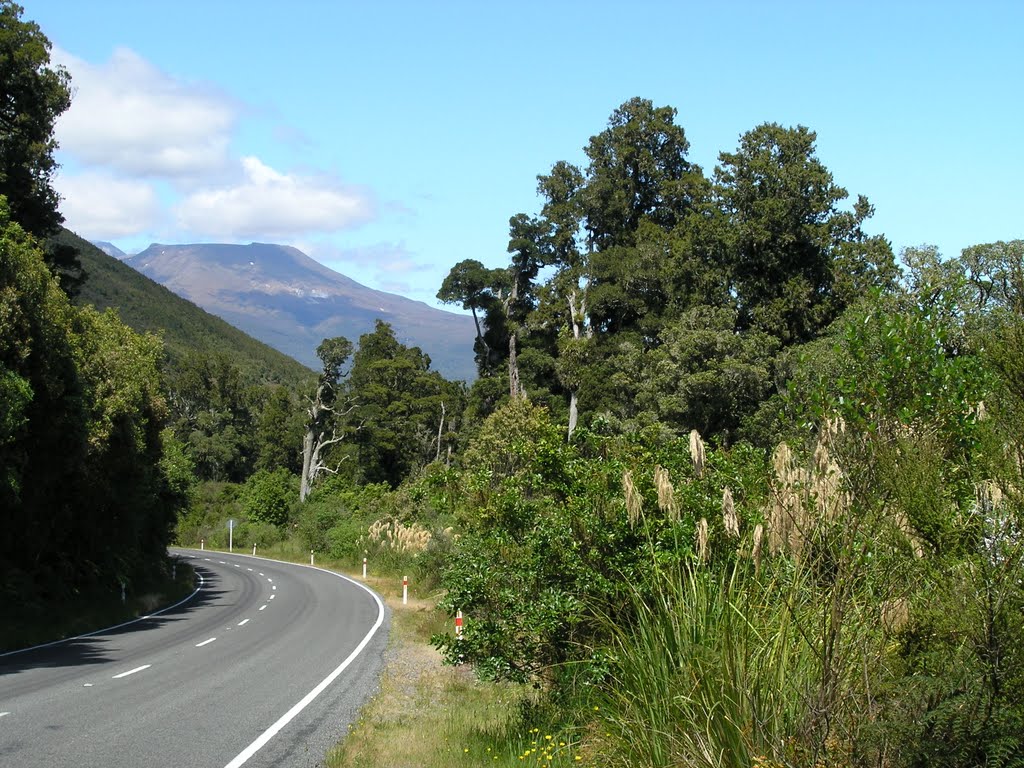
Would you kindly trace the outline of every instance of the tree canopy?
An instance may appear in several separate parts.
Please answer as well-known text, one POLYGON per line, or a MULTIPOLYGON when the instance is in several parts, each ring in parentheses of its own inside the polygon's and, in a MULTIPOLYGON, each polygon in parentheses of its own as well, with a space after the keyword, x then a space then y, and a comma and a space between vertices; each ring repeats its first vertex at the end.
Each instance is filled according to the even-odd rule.
MULTIPOLYGON (((0 0, 0 194, 7 198, 11 218, 42 241, 57 234, 64 219, 59 210, 60 199, 52 183, 57 166, 54 155, 58 145, 54 137, 55 120, 71 105, 70 76, 63 67, 51 66, 50 57, 51 43, 34 22, 22 20, 23 8, 10 0, 0 0)), ((54 243, 45 248, 45 259, 53 271, 60 276, 64 288, 72 292, 81 282, 81 271, 76 251, 63 244, 54 243)))

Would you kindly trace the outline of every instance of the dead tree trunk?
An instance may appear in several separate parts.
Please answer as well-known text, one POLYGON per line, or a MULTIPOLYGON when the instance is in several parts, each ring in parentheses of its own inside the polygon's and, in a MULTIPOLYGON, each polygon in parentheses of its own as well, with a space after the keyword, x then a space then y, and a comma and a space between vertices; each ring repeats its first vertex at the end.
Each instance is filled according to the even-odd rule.
MULTIPOLYGON (((300 502, 305 502, 316 479, 325 472, 337 472, 337 468, 329 468, 324 461, 324 452, 327 447, 344 440, 344 434, 339 435, 332 425, 328 434, 328 422, 339 416, 334 408, 325 404, 323 400, 326 385, 320 384, 307 412, 309 419, 303 441, 303 465, 300 483, 300 502)), ((355 406, 351 406, 340 415, 345 415, 351 412, 355 406)))
POLYGON ((441 453, 442 435, 446 412, 446 407, 443 401, 441 403, 441 415, 439 423, 437 439, 437 449, 435 457, 435 462, 439 461, 441 453))
MULTIPOLYGON (((574 341, 579 341, 584 334, 589 340, 592 336, 592 330, 589 325, 583 330, 586 319, 586 302, 585 297, 581 299, 579 309, 576 306, 576 291, 571 291, 568 297, 570 319, 574 341)), ((570 389, 569 419, 567 439, 570 441, 578 422, 578 408, 579 376, 575 376, 570 389)))

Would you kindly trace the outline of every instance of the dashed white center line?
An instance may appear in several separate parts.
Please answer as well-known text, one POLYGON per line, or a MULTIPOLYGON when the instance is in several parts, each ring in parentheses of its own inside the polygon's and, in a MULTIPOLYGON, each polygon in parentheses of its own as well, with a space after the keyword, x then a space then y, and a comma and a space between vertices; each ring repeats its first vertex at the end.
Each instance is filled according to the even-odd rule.
POLYGON ((272 594, 269 598, 271 600, 272 600, 277 596, 272 594))
POLYGON ((217 637, 213 637, 201 642, 195 645, 197 646, 194 647, 202 647, 206 645, 215 641, 217 637))
POLYGON ((226 564, 225 561, 218 561, 219 564, 226 564))
POLYGON ((274 585, 273 587, 272 585, 272 590, 276 590, 276 585, 274 585))
POLYGON ((112 677, 112 679, 118 679, 123 678, 138 672, 142 671, 151 667, 153 665, 147 664, 119 674, 112 677))
POLYGON ((268 577, 267 580, 272 583, 273 579, 268 577))
POLYGON ((234 567, 239 567, 240 569, 240 565, 238 564, 234 564, 234 567))
POLYGON ((93 687, 94 684, 90 683, 87 683, 83 684, 83 687, 93 687))
POLYGON ((2 717, 6 716, 10 714, 10 712, 6 711, 2 712, 0 712, 0 717, 2 717))
POLYGON ((247 571, 251 572, 254 570, 251 568, 247 568, 247 571))
POLYGON ((264 604, 257 610, 262 611, 267 607, 267 604, 264 604))
POLYGON ((248 618, 247 618, 239 622, 237 626, 243 626, 251 620, 248 618))

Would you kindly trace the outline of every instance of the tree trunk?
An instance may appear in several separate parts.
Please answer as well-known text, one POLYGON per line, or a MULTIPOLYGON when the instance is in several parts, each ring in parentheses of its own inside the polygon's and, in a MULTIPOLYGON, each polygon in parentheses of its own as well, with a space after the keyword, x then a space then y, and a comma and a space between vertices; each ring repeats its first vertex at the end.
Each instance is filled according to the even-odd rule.
POLYGON ((445 403, 442 400, 441 405, 441 417, 439 423, 437 442, 437 449, 435 458, 435 462, 440 460, 442 438, 442 434, 446 411, 445 403))
POLYGON ((302 472, 300 482, 300 502, 304 502, 309 494, 311 484, 310 471, 312 462, 313 448, 315 438, 312 426, 308 426, 303 441, 303 461, 302 472))
POLYGON ((480 345, 483 352, 485 364, 489 361, 490 355, 490 348, 483 336, 480 325, 475 305, 470 306, 475 325, 476 333, 476 340, 480 345))
POLYGON ((568 431, 567 439, 570 440, 577 425, 578 417, 578 391, 574 388, 570 394, 569 416, 568 431))
POLYGON ((512 332, 509 338, 509 362, 510 396, 513 400, 525 398, 525 392, 522 387, 520 379, 517 361, 516 340, 516 333, 512 332))
MULTIPOLYGON (((339 417, 334 408, 323 403, 324 386, 322 384, 318 389, 315 397, 308 410, 309 419, 303 441, 303 467, 300 482, 300 502, 304 502, 308 496, 317 477, 325 471, 334 471, 327 468, 321 459, 322 450, 333 444, 342 441, 344 436, 339 437, 332 428, 330 438, 326 433, 328 420, 339 417)), ((345 415, 351 412, 355 406, 351 406, 339 415, 345 415)))
MULTIPOLYGON (((576 307, 576 292, 572 291, 568 297, 569 308, 571 325, 574 339, 578 341, 583 334, 582 325, 585 321, 586 307, 585 298, 581 300, 579 310, 576 307)), ((569 419, 567 440, 571 440, 578 421, 578 395, 579 389, 578 384, 570 387, 569 419)), ((585 334, 588 339, 592 337, 592 329, 587 325, 585 334)))

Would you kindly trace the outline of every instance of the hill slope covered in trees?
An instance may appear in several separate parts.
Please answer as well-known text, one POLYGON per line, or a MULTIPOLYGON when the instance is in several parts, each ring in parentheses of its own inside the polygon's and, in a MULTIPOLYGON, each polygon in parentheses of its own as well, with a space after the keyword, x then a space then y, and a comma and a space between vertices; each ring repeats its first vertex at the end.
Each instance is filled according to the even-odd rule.
POLYGON ((85 277, 75 301, 80 305, 92 305, 101 311, 109 307, 116 309, 124 322, 138 332, 152 332, 162 336, 167 354, 173 364, 188 353, 225 354, 240 370, 245 378, 254 383, 271 382, 295 386, 312 379, 312 372, 296 360, 254 339, 235 327, 186 300, 132 268, 105 253, 91 243, 65 229, 53 239, 78 250, 85 277))

